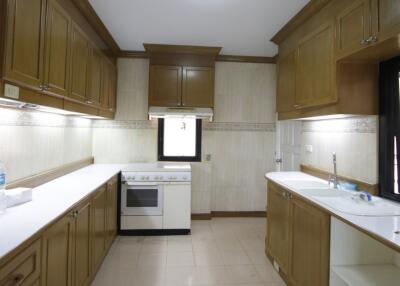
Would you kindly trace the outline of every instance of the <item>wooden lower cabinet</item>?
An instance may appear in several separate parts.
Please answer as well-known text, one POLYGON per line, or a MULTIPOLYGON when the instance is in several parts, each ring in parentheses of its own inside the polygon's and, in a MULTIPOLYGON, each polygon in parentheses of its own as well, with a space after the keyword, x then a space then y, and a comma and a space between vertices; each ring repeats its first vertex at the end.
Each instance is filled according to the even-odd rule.
POLYGON ((91 265, 91 226, 92 208, 92 204, 91 200, 87 200, 79 206, 74 214, 75 218, 74 233, 75 235, 73 251, 74 250, 73 256, 74 256, 73 270, 74 286, 81 286, 88 285, 90 282, 92 272, 91 265))
POLYGON ((16 285, 33 286, 39 285, 40 272, 41 250, 41 243, 40 239, 38 239, 26 248, 9 262, 3 266, 0 267, 0 286, 14 286, 16 285))
POLYGON ((106 239, 105 244, 107 249, 113 242, 117 232, 117 197, 118 185, 118 181, 117 177, 115 177, 107 183, 107 195, 106 218, 106 239))
POLYGON ((106 216, 107 194, 107 190, 105 185, 98 190, 96 194, 93 198, 93 202, 92 237, 92 264, 94 274, 101 264, 106 252, 106 243, 105 245, 106 237, 106 216))
POLYGON ((91 195, 80 202, 63 216, 42 231, 36 234, 37 239, 21 246, 21 251, 8 260, 0 262, 0 286, 85 286, 90 285, 109 248, 116 237, 117 227, 117 204, 118 176, 115 176, 91 195))
POLYGON ((298 197, 275 183, 268 181, 268 207, 266 249, 267 253, 280 267, 280 271, 290 285, 297 286, 325 286, 329 285, 330 215, 317 207, 298 197))
POLYGON ((42 270, 41 281, 42 286, 72 286, 72 265, 74 225, 74 218, 72 212, 71 212, 60 219, 46 230, 43 234, 42 239, 42 270))
POLYGON ((289 260, 289 250, 287 246, 289 245, 289 240, 290 202, 286 191, 274 184, 270 183, 268 185, 268 205, 267 244, 267 248, 270 255, 273 256, 276 261, 284 272, 287 273, 289 260))
POLYGON ((292 285, 301 286, 320 286, 329 285, 329 258, 330 220, 330 216, 326 213, 297 197, 292 197, 290 205, 290 233, 289 260, 289 267, 288 276, 292 285))

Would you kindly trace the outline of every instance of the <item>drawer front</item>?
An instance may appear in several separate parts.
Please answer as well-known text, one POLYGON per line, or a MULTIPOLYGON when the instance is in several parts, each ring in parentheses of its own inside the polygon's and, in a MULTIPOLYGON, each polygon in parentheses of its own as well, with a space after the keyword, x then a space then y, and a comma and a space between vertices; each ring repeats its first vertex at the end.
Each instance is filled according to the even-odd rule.
POLYGON ((41 249, 40 239, 39 239, 33 243, 0 269, 0 286, 6 286, 35 285, 40 275, 40 247, 41 249))

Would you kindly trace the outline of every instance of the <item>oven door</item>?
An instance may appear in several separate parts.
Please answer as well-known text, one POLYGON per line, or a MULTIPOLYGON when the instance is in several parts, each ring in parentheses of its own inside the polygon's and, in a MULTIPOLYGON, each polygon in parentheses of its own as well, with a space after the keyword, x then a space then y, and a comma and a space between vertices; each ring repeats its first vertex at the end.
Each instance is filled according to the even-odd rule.
POLYGON ((121 197, 121 215, 126 216, 163 216, 163 186, 156 183, 130 183, 126 182, 122 184, 121 197))

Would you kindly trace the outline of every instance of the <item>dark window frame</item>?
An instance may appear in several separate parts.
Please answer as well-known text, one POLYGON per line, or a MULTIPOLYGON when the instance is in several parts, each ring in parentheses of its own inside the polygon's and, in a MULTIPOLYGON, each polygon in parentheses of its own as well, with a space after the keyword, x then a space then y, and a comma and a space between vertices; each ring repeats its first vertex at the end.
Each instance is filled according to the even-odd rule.
POLYGON ((164 119, 159 117, 158 122, 158 160, 161 161, 187 162, 201 162, 201 153, 202 131, 202 120, 200 119, 196 119, 196 155, 194 156, 164 156, 164 119))
MULTIPOLYGON (((400 194, 396 194, 394 191, 394 136, 398 137, 397 144, 397 151, 400 152, 400 108, 399 83, 400 61, 400 57, 396 57, 396 58, 380 63, 379 90, 379 193, 381 197, 400 202, 400 194)), ((397 170, 397 174, 400 175, 400 166, 398 163, 397 170)), ((400 189, 400 180, 397 181, 399 191, 400 189)), ((397 154, 398 161, 400 159, 399 153, 397 154)))

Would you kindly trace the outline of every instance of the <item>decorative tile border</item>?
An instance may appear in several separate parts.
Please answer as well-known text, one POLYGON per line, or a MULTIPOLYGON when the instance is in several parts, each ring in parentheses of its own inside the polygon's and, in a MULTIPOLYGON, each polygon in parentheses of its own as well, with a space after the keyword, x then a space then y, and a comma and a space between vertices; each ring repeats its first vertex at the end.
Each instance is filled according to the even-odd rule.
MULTIPOLYGON (((221 122, 211 122, 203 121, 203 130, 208 131, 240 131, 263 132, 275 132, 275 123, 253 123, 221 122)), ((97 120, 93 122, 93 128, 106 128, 129 129, 157 129, 158 124, 156 120, 97 120)))
POLYGON ((339 119, 324 120, 312 121, 303 121, 302 128, 303 132, 325 132, 333 133, 331 132, 352 133, 377 133, 378 129, 378 116, 366 116, 364 117, 355 117, 339 119))
POLYGON ((84 118, 70 116, 41 112, 32 111, 28 111, 9 109, 0 108, 0 126, 21 126, 40 127, 79 128, 92 128, 92 120, 84 118))
POLYGON ((240 131, 261 132, 275 132, 276 127, 274 123, 252 123, 232 122, 206 122, 203 126, 203 130, 210 131, 240 131))
POLYGON ((125 129, 157 129, 158 125, 158 121, 156 120, 95 120, 93 123, 93 128, 106 128, 125 129))

